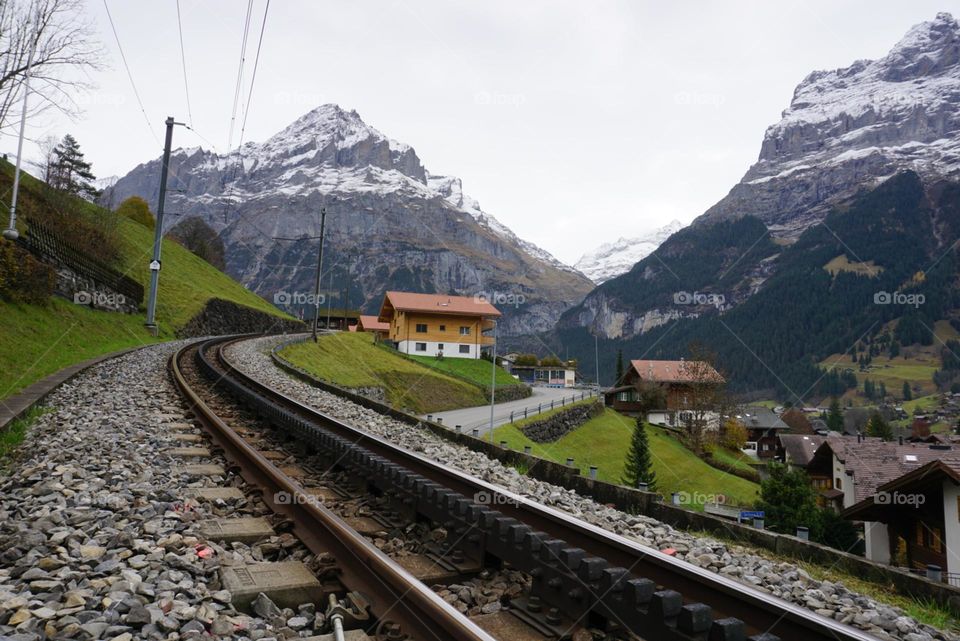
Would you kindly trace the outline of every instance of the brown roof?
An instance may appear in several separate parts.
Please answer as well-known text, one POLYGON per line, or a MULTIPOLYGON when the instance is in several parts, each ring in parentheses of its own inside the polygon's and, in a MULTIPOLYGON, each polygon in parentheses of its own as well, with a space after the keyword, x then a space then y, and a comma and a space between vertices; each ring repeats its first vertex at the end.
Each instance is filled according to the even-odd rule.
POLYGON ((388 332, 390 328, 389 322, 383 322, 379 321, 377 316, 369 315, 361 315, 359 318, 359 324, 364 331, 381 331, 388 332))
POLYGON ((934 446, 924 443, 905 443, 901 445, 896 441, 885 442, 878 438, 863 438, 859 443, 854 436, 834 437, 829 435, 814 455, 819 456, 827 452, 833 452, 844 465, 847 471, 853 473, 855 488, 855 501, 860 502, 876 494, 878 488, 918 469, 931 462, 938 461, 960 470, 960 451, 944 446, 934 446))
POLYGON ((723 378, 712 366, 705 362, 678 360, 674 361, 654 360, 631 360, 631 366, 637 373, 641 380, 657 382, 694 382, 701 376, 708 380, 712 379, 723 383, 723 378))
POLYGON ((471 297, 387 291, 378 318, 384 319, 388 309, 424 312, 443 314, 491 317, 498 317, 502 314, 482 296, 471 297))
POLYGON ((809 463, 818 447, 822 444, 826 437, 814 435, 790 434, 779 434, 778 439, 785 452, 785 462, 789 462, 804 467, 809 463))
POLYGON ((922 491, 933 485, 939 485, 944 478, 960 485, 960 456, 955 450, 938 450, 942 454, 948 455, 942 459, 933 460, 877 487, 875 492, 841 512, 845 518, 864 520, 875 520, 886 522, 900 517, 897 513, 891 512, 889 503, 878 503, 876 498, 879 493, 906 492, 912 489, 922 491))

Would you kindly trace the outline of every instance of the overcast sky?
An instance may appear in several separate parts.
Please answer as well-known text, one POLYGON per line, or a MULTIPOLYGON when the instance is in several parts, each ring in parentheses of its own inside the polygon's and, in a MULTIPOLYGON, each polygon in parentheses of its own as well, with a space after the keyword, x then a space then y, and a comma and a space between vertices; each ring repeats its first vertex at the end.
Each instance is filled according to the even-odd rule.
MULTIPOLYGON (((798 82, 812 70, 848 66, 854 59, 882 57, 913 24, 933 18, 937 11, 960 12, 960 2, 928 1, 677 2, 535 1, 525 0, 439 1, 272 0, 244 140, 262 141, 317 105, 332 102, 357 111, 365 121, 390 137, 413 145, 430 172, 460 176, 466 192, 511 229, 570 263, 600 243, 638 234, 677 219, 687 223, 726 194, 757 156, 765 127, 777 121, 798 82)), ((59 117, 29 124, 28 136, 75 134, 98 176, 121 175, 162 152, 136 102, 101 0, 88 0, 87 10, 107 53, 108 69, 92 77, 97 90, 82 97, 86 111, 76 123, 59 117)), ((247 2, 240 1, 180 0, 193 126, 220 152, 226 149, 247 2)), ((107 0, 153 131, 162 142, 164 117, 188 120, 174 0, 107 0)), ((244 89, 244 101, 266 0, 255 0, 244 89)), ((184 129, 175 130, 175 146, 209 145, 184 129)), ((15 151, 15 141, 5 136, 2 150, 15 151)))

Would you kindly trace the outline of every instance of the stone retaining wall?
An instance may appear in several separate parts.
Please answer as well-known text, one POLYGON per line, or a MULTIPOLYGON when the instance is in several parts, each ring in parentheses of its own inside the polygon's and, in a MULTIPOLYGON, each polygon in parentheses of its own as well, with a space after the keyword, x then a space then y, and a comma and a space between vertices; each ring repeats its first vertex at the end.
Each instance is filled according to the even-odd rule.
POLYGON ((300 321, 282 318, 231 301, 215 298, 208 301, 204 308, 185 325, 175 333, 181 338, 189 337, 251 333, 287 333, 305 331, 306 325, 300 321))
POLYGON ((600 401, 575 405, 568 408, 564 408, 544 419, 532 422, 522 427, 522 431, 525 436, 538 443, 554 442, 570 432, 578 428, 591 419, 603 412, 603 405, 600 401))

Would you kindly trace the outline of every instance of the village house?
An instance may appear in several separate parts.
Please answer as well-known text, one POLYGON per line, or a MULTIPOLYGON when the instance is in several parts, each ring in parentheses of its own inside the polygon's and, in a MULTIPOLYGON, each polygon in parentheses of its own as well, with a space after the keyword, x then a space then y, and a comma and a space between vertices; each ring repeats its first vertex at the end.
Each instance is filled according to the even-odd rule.
POLYGON ((494 338, 483 333, 494 328, 495 320, 502 315, 493 305, 481 298, 391 291, 386 293, 377 319, 389 327, 387 338, 395 344, 398 351, 407 354, 440 357, 479 359, 482 348, 494 345, 494 338))
POLYGON ((744 451, 759 458, 773 458, 777 451, 777 437, 780 432, 790 429, 771 409, 761 406, 749 406, 734 416, 746 427, 748 436, 744 451))
POLYGON ((375 342, 388 338, 390 327, 389 323, 379 321, 377 316, 371 315, 360 315, 358 323, 354 326, 351 326, 350 331, 365 332, 374 334, 375 342))
MULTIPOLYGON (((627 370, 616 386, 604 392, 605 404, 619 412, 634 415, 642 410, 639 400, 640 385, 649 384, 659 386, 664 392, 665 406, 648 411, 648 419, 651 424, 678 427, 688 420, 699 390, 723 384, 724 378, 708 363, 693 361, 632 360, 627 370)), ((718 425, 718 413, 710 411, 704 417, 709 428, 716 429, 718 425)))
POLYGON ((843 517, 863 523, 866 557, 873 561, 900 566, 916 571, 925 571, 928 565, 939 566, 945 579, 960 578, 960 511, 960 452, 948 443, 913 443, 862 437, 830 436, 818 447, 806 469, 828 505, 838 510, 843 517))

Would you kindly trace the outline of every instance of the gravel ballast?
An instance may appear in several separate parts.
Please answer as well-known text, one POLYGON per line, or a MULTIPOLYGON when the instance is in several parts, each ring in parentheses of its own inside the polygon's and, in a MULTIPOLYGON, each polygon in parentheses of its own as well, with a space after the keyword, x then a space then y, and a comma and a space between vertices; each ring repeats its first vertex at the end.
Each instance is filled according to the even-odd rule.
POLYGON ((673 548, 678 558, 723 575, 831 618, 864 630, 882 640, 925 641, 933 639, 954 640, 960 636, 919 623, 899 608, 883 604, 868 596, 851 591, 840 583, 817 580, 795 564, 772 560, 750 548, 726 543, 710 537, 679 530, 649 517, 629 514, 597 503, 570 490, 530 478, 482 454, 446 441, 426 429, 405 424, 309 385, 287 374, 273 363, 269 351, 284 338, 269 337, 237 343, 227 349, 227 358, 242 371, 277 390, 373 434, 386 438, 399 445, 541 503, 562 510, 588 522, 655 549, 673 548))
MULTIPOLYGON (((188 497, 191 486, 244 486, 240 478, 195 478, 175 470, 181 462, 164 453, 184 444, 173 437, 176 432, 201 432, 186 420, 182 404, 166 373, 165 363, 178 344, 149 347, 93 367, 57 389, 44 401, 51 411, 38 418, 0 477, 0 638, 29 641, 45 638, 96 639, 275 639, 315 635, 326 625, 311 603, 294 609, 281 609, 262 597, 253 615, 242 614, 231 605, 231 594, 219 587, 219 567, 263 561, 303 561, 309 568, 322 564, 291 535, 282 533, 251 545, 235 543, 225 547, 196 535, 198 519, 237 516, 273 516, 258 498, 200 503, 188 497)), ((203 462, 226 464, 215 456, 203 462)))

